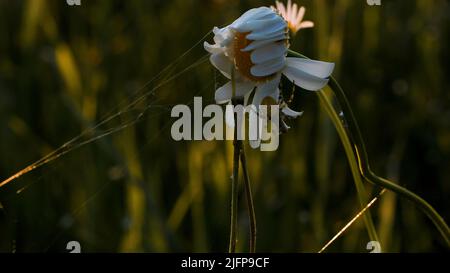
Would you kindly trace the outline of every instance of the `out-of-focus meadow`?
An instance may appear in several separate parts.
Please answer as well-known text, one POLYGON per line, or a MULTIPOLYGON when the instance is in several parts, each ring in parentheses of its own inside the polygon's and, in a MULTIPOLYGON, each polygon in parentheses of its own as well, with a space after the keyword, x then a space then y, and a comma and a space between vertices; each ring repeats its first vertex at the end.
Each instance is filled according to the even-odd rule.
MULTIPOLYGON (((173 141, 169 132, 174 119, 169 115, 172 105, 191 103, 194 95, 202 96, 205 104, 214 103, 214 89, 227 81, 208 62, 201 40, 213 27, 228 24, 249 8, 273 4, 272 1, 178 0, 93 1, 81 0, 81 6, 68 6, 65 1, 36 0, 0 1, 0 181, 6 178, 87 130, 73 145, 65 147, 62 155, 0 189, 0 252, 65 252, 67 241, 80 241, 83 252, 132 252, 227 251, 232 143, 221 141, 173 141), (115 117, 93 130, 88 130, 108 117, 115 117), (143 95, 136 104, 128 105, 143 95)), ((445 0, 401 0, 383 1, 381 6, 368 6, 365 1, 339 0, 305 0, 296 2, 307 7, 306 18, 315 22, 315 28, 303 30, 291 41, 292 48, 313 58, 336 62, 335 75, 346 91, 360 125, 374 170, 416 192, 431 203, 450 222, 450 2, 445 0)), ((304 116, 290 123, 292 129, 282 137, 278 152, 262 152, 247 148, 258 226, 257 250, 269 252, 316 252, 360 210, 357 195, 345 154, 335 130, 314 93, 304 92, 295 94, 292 108, 305 111, 304 116)), ((371 210, 383 250, 391 252, 431 252, 446 250, 440 236, 428 219, 410 203, 388 192, 371 210)), ((326 251, 333 252, 365 252, 369 239, 361 218, 326 251)), ((240 200, 238 251, 247 251, 248 225, 244 195, 240 200)), ((374 195, 378 190, 367 184, 367 191, 374 195)))

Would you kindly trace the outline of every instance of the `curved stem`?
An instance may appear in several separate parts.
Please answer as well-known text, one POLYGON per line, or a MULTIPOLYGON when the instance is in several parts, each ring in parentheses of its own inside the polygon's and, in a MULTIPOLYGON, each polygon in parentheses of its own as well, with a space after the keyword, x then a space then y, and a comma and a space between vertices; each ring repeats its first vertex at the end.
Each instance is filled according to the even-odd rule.
MULTIPOLYGON (((360 205, 362 209, 364 209, 368 200, 368 197, 363 184, 362 177, 359 171, 358 162, 355 154, 352 147, 351 142, 345 129, 339 117, 326 93, 322 89, 317 92, 321 103, 334 125, 337 132, 344 148, 349 164, 350 168, 356 188, 360 205)), ((368 209, 364 216, 364 221, 369 237, 371 241, 379 241, 379 239, 372 218, 371 214, 368 209)))
POLYGON ((347 122, 350 133, 355 144, 354 146, 355 152, 359 161, 360 171, 363 176, 372 183, 390 190, 411 201, 425 213, 432 221, 446 241, 448 247, 450 247, 450 230, 445 221, 429 203, 419 196, 407 189, 384 178, 377 176, 370 168, 368 157, 362 137, 361 133, 346 96, 343 90, 335 79, 331 77, 329 85, 334 92, 346 117, 348 116, 347 122))
POLYGON ((249 216, 250 230, 250 243, 249 252, 251 253, 255 253, 256 251, 256 236, 257 232, 256 225, 256 218, 253 200, 250 180, 247 167, 246 157, 244 147, 243 145, 241 148, 241 158, 240 158, 242 166, 243 171, 246 197, 249 216))
MULTIPOLYGON (((402 197, 411 201, 428 216, 440 232, 446 242, 448 247, 450 247, 450 229, 444 220, 431 205, 422 198, 411 191, 386 179, 377 176, 370 168, 368 157, 363 139, 349 102, 343 90, 335 79, 331 76, 329 83, 330 88, 332 89, 338 101, 346 119, 349 135, 354 144, 353 148, 358 159, 358 163, 360 170, 362 176, 370 182, 377 185, 392 191, 398 194, 402 197)), ((289 54, 296 57, 307 58, 306 56, 293 51, 289 50, 289 54)))

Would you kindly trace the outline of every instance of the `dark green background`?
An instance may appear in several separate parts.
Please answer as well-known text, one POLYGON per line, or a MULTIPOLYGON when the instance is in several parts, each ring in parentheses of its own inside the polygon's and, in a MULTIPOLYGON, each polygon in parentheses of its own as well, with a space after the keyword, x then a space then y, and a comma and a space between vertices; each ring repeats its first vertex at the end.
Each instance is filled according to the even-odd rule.
MULTIPOLYGON (((226 82, 206 61, 170 79, 206 55, 200 43, 182 58, 178 59, 216 25, 227 25, 249 8, 274 4, 270 1, 183 0, 163 1, 132 0, 128 1, 82 0, 79 7, 69 7, 64 1, 28 0, 0 0, 0 179, 5 179, 126 106, 137 97, 151 93, 133 107, 97 129, 82 136, 80 143, 126 124, 131 126, 71 151, 0 189, 0 252, 64 252, 68 241, 79 240, 83 252, 103 251, 120 252, 227 251, 229 225, 229 203, 232 143, 219 141, 175 142, 170 135, 172 105, 191 102, 194 95, 202 95, 205 103, 213 103, 215 87, 226 82), (171 67, 152 81, 170 63, 171 67), (144 112, 138 123, 131 123, 144 112)), ((379 175, 391 178, 425 198, 448 220, 450 216, 450 46, 450 0, 382 0, 382 6, 368 6, 365 1, 337 0, 306 0, 297 2, 307 8, 306 19, 315 21, 315 28, 303 30, 291 41, 292 48, 311 57, 336 63, 335 75, 347 92, 365 139, 373 168, 379 175)), ((305 111, 303 117, 291 123, 292 130, 282 136, 279 151, 270 153, 247 148, 258 223, 257 250, 269 252, 316 252, 359 211, 359 204, 345 154, 333 126, 321 108, 314 92, 296 93, 292 108, 305 111)), ((388 193, 371 209, 383 250, 391 252, 432 252, 446 250, 441 238, 429 220, 410 203, 388 193)), ((366 252, 367 234, 361 218, 327 250, 334 252, 366 252)), ((240 203, 238 251, 247 251, 248 225, 244 198, 240 203)), ((371 186, 367 185, 368 192, 376 193, 371 186)))

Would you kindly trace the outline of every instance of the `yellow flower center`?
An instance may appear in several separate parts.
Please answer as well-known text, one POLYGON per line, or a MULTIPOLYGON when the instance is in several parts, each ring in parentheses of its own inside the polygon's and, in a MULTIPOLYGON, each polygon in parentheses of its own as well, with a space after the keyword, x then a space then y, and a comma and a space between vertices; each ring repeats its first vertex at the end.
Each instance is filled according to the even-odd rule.
POLYGON ((296 25, 290 21, 287 21, 288 27, 289 30, 294 34, 297 32, 296 27, 296 25))

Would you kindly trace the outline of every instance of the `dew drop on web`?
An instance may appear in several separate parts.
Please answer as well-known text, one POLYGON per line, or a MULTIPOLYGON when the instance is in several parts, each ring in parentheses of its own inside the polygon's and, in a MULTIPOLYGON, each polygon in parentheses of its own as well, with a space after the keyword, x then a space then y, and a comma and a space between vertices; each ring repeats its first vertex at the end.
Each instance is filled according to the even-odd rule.
POLYGON ((339 117, 341 121, 341 122, 345 128, 346 126, 347 128, 347 124, 346 120, 345 115, 342 110, 341 112, 340 110, 339 115, 339 117))

